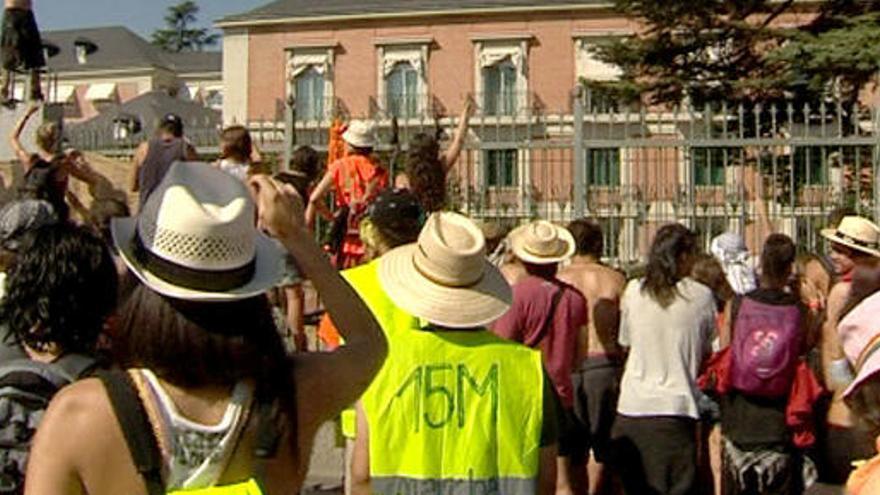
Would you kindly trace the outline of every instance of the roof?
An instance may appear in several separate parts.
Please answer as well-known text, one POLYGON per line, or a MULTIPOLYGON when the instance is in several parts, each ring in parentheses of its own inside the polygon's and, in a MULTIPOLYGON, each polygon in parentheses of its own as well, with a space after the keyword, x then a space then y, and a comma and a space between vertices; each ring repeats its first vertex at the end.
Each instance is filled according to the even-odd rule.
POLYGON ((58 47, 60 51, 57 55, 48 59, 49 68, 59 72, 82 72, 121 69, 149 69, 158 67, 173 70, 181 75, 222 71, 222 52, 216 51, 172 53, 165 52, 124 26, 112 26, 85 29, 46 31, 42 33, 43 40, 58 47), (75 44, 78 42, 89 41, 98 49, 89 55, 85 64, 77 62, 75 44))
POLYGON ((162 53, 163 58, 169 62, 179 75, 214 72, 218 73, 222 72, 222 52, 216 51, 208 51, 204 52, 162 53))
POLYGON ((51 31, 44 31, 41 36, 45 41, 56 45, 61 51, 47 61, 50 69, 61 72, 74 71, 79 72, 99 70, 164 67, 169 67, 169 62, 164 59, 165 53, 126 27, 115 26, 82 29, 51 31), (78 40, 87 40, 96 45, 97 50, 89 55, 85 64, 77 62, 75 44, 78 40))
POLYGON ((126 118, 135 118, 141 123, 141 131, 132 138, 142 139, 152 134, 162 117, 169 113, 173 113, 181 117, 185 125, 185 133, 189 129, 194 131, 198 129, 202 131, 209 130, 215 133, 217 128, 221 125, 221 112, 206 107, 198 103, 173 97, 162 91, 152 91, 143 94, 123 104, 114 105, 106 109, 96 116, 86 121, 67 125, 67 132, 73 135, 79 133, 87 133, 100 141, 112 142, 113 126, 113 121, 121 117, 126 118))
POLYGON ((542 10, 562 10, 569 8, 599 7, 612 4, 611 0, 542 0, 539 4, 533 0, 321 0, 277 0, 273 2, 244 13, 224 17, 218 21, 218 26, 277 21, 304 21, 338 17, 351 18, 362 18, 380 16, 406 16, 436 14, 465 14, 473 12, 523 10, 533 11, 542 10))

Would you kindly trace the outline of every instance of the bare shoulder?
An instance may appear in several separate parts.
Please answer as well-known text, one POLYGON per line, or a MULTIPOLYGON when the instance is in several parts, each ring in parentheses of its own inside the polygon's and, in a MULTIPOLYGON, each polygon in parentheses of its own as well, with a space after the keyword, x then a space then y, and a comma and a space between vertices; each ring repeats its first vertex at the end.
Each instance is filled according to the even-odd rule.
POLYGON ((106 418, 104 413, 111 412, 109 401, 103 384, 97 378, 89 378, 76 382, 61 389, 53 398, 47 410, 47 417, 58 415, 72 423, 88 422, 93 421, 104 422, 106 418))

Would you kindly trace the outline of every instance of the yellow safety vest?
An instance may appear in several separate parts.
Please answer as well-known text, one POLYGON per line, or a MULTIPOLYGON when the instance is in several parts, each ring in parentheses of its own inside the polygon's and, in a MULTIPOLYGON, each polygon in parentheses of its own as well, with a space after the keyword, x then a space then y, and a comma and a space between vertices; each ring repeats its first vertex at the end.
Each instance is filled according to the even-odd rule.
MULTIPOLYGON (((366 264, 342 271, 341 275, 357 293, 374 315, 387 338, 390 352, 396 345, 395 335, 400 332, 419 328, 419 320, 396 306, 386 294, 379 281, 378 269, 381 257, 366 264)), ((356 418, 354 409, 346 409, 341 416, 341 427, 343 436, 347 438, 354 438, 356 434, 356 418)))
POLYGON ((211 487, 201 489, 189 490, 181 490, 169 492, 169 495, 263 495, 258 483, 253 478, 245 482, 231 485, 211 487))
POLYGON ((372 493, 387 495, 438 493, 454 495, 488 494, 531 495, 536 493, 543 414, 544 377, 540 353, 519 344, 502 339, 486 331, 427 331, 412 329, 393 333, 391 350, 384 366, 362 399, 369 427, 369 447, 372 493))

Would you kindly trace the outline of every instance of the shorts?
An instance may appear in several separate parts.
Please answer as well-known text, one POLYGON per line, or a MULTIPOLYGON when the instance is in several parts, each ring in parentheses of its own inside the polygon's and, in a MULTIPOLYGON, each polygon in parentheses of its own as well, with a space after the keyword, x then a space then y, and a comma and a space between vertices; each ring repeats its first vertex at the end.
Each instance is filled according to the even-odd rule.
POLYGON ((27 70, 43 68, 46 64, 41 37, 32 11, 23 9, 5 9, 3 14, 2 29, 0 36, 0 53, 2 60, 2 67, 7 70, 14 70, 22 68, 27 70))
POLYGON ((686 417, 630 417, 618 414, 613 431, 610 463, 614 470, 620 477, 627 495, 661 494, 676 495, 694 495, 698 493, 697 474, 696 420, 686 417))
POLYGON ((588 357, 582 363, 579 369, 572 374, 572 381, 574 396, 574 413, 575 429, 580 440, 579 444, 573 448, 572 456, 575 461, 585 461, 592 450, 597 462, 604 463, 607 459, 612 427, 615 421, 620 381, 623 368, 619 359, 606 357, 588 357))

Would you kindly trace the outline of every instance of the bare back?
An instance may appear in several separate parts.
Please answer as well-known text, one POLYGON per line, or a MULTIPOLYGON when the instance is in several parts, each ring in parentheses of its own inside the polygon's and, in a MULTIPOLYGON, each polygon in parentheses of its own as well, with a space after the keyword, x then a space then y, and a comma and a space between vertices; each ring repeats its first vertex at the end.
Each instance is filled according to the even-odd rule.
POLYGON ((17 9, 32 10, 32 0, 5 0, 4 5, 6 9, 13 8, 17 9))
POLYGON ((586 299, 589 319, 586 334, 581 336, 580 357, 607 355, 618 355, 620 350, 617 340, 620 314, 619 304, 626 282, 625 277, 619 272, 599 263, 576 258, 571 265, 559 271, 558 278, 578 288, 586 299))
MULTIPOLYGON (((47 417, 35 438, 32 461, 29 466, 26 493, 31 495, 55 493, 101 495, 113 495, 123 493, 134 495, 147 495, 146 487, 132 460, 125 440, 102 384, 96 379, 88 379, 76 383, 62 390, 50 406, 47 417), (66 486, 66 490, 60 491, 58 486, 66 486)), ((289 432, 283 432, 278 454, 265 464, 265 474, 262 481, 265 494, 297 493, 305 477, 308 459, 298 459, 288 439, 289 432)), ((237 483, 251 479, 255 470, 253 456, 258 426, 257 415, 251 413, 245 430, 220 481, 221 485, 237 483)), ((215 403, 209 395, 193 391, 188 405, 175 401, 186 416, 194 421, 211 424, 219 420, 215 407, 198 405, 215 403)), ((299 431, 297 452, 310 452, 315 428, 308 427, 299 431)))

